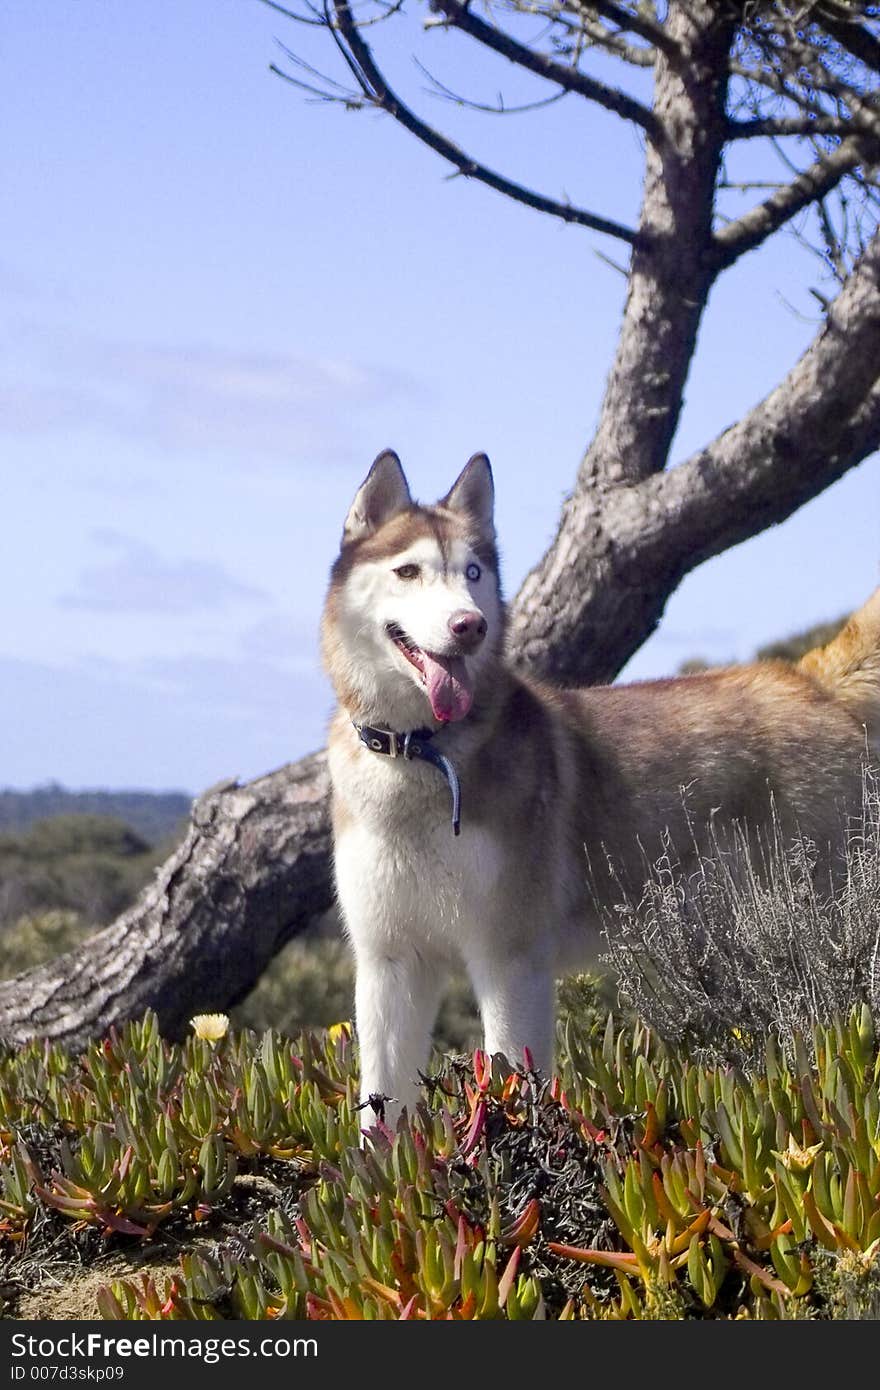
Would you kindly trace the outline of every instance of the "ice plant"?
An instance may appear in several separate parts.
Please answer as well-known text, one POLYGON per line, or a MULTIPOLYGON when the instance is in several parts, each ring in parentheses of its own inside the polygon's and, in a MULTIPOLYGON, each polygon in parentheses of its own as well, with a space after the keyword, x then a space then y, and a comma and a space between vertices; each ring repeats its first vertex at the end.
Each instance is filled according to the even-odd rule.
POLYGON ((140 1244, 162 1225, 179 1241, 222 1209, 225 1221, 257 1177, 278 1189, 278 1202, 210 1253, 186 1254, 173 1278, 120 1280, 101 1299, 102 1315, 120 1318, 523 1319, 837 1316, 834 1307, 880 1310, 880 1055, 869 1015, 861 1011, 799 1040, 789 1057, 770 1038, 762 1064, 748 1077, 734 1067, 701 1064, 639 1025, 568 1026, 560 1047, 560 1076, 550 1084, 529 1068, 512 1072, 500 1057, 449 1058, 426 1083, 423 1101, 395 1131, 377 1125, 364 1144, 357 1104, 356 1049, 348 1038, 227 1031, 221 1048, 193 1034, 181 1045, 165 1041, 152 1014, 95 1043, 79 1058, 40 1042, 0 1055, 0 1253, 11 1281, 23 1251, 36 1258, 40 1240, 88 1227, 120 1246, 140 1244))

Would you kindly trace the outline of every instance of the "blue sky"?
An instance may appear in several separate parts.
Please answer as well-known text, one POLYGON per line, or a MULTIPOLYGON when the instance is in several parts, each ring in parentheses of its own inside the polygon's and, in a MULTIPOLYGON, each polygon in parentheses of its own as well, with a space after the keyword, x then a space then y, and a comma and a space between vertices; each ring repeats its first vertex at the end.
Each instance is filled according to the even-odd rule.
MULTIPOLYGON (((506 587, 511 595, 547 544, 595 421, 621 312, 624 280, 595 253, 621 256, 617 246, 583 229, 566 228, 460 179, 385 118, 309 103, 267 70, 283 40, 323 63, 327 45, 253 0, 184 0, 142 7, 97 0, 8 7, 0 21, 0 208, 0 474, 3 514, 0 578, 6 598, 0 630, 0 785, 205 787, 225 776, 251 777, 320 746, 332 699, 318 667, 316 633, 324 587, 348 501, 375 454, 388 444, 399 450, 417 496, 436 498, 477 448, 495 464, 506 587)), ((683 658, 745 659, 758 644, 858 604, 880 579, 880 468, 875 457, 774 531, 700 568, 674 595, 660 629, 626 671, 633 678, 673 672, 683 658)), ((476 56, 465 38, 399 26, 373 32, 390 72, 450 134, 515 176, 625 221, 636 217, 640 155, 637 139, 613 119, 568 101, 529 116, 467 116, 425 93, 410 58, 414 41, 444 80, 489 101, 501 87, 512 101, 537 92, 476 56)), ((704 326, 674 457, 712 437, 768 391, 813 337, 819 267, 787 236, 738 265, 716 288, 704 326)))

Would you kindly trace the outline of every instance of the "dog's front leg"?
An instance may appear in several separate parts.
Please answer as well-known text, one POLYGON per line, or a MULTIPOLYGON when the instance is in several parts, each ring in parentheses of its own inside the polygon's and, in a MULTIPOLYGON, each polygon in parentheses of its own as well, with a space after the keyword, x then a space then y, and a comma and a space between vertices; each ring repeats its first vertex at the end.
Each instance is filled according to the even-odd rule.
POLYGON ((479 1006, 484 1030, 484 1048, 489 1054, 502 1052, 512 1064, 521 1064, 524 1048, 528 1048, 534 1066, 548 1079, 552 1072, 554 1056, 554 1032, 555 979, 552 964, 544 956, 520 952, 505 954, 499 950, 497 955, 482 954, 466 962, 479 1006))
POLYGON ((369 1128, 374 1116, 370 1103, 371 1097, 385 1097, 385 1121, 393 1126, 403 1106, 412 1108, 419 1094, 418 1071, 426 1065, 444 974, 440 962, 407 948, 382 951, 373 946, 362 947, 355 943, 356 967, 355 1020, 360 1052, 361 1076, 362 1128, 369 1128))

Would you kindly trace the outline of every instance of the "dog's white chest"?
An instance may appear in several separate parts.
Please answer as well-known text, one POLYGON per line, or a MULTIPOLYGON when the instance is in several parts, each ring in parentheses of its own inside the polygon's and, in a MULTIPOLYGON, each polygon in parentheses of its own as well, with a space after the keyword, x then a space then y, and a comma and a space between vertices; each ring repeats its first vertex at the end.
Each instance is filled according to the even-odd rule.
POLYGON ((380 938, 390 944, 414 936, 442 951, 461 951, 467 935, 485 921, 501 876, 502 864, 498 844, 491 830, 468 824, 465 809, 460 836, 452 834, 450 797, 439 773, 432 767, 392 766, 377 758, 344 776, 346 805, 352 815, 337 833, 335 852, 338 891, 348 929, 356 939, 366 932, 377 945, 380 938))

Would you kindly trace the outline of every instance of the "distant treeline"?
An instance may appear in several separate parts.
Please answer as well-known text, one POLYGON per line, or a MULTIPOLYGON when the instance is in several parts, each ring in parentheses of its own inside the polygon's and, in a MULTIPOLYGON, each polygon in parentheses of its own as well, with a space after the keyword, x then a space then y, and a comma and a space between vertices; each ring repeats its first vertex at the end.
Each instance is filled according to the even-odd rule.
POLYGON ((28 830, 35 822, 61 815, 90 815, 120 819, 152 847, 179 833, 182 823, 189 815, 192 798, 183 792, 112 791, 100 790, 71 791, 54 782, 28 791, 0 790, 0 834, 28 830))
POLYGON ((0 978, 6 978, 65 951, 125 910, 149 881, 184 832, 186 820, 177 818, 173 832, 152 843, 119 818, 76 811, 37 820, 23 830, 0 830, 0 978))

